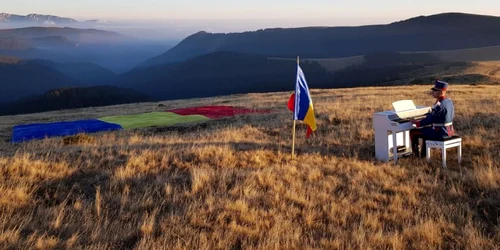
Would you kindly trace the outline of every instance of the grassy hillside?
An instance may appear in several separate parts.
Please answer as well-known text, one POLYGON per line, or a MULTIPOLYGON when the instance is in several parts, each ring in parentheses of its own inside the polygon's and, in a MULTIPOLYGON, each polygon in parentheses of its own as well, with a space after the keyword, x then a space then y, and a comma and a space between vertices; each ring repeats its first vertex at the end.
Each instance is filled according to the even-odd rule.
POLYGON ((4 37, 0 37, 0 50, 25 50, 31 48, 32 48, 32 41, 28 40, 29 39, 18 38, 4 37))
POLYGON ((7 103, 0 103, 0 115, 8 115, 32 113, 65 109, 73 109, 87 107, 95 107, 112 105, 129 103, 133 103, 151 101, 152 99, 140 92, 128 89, 120 88, 112 86, 94 86, 90 87, 77 87, 57 89, 46 92, 43 95, 35 96, 7 103))
POLYGON ((401 99, 412 99, 419 105, 431 105, 433 101, 428 94, 428 86, 417 86, 326 90, 312 90, 319 130, 309 141, 305 139, 305 126, 299 122, 297 142, 298 158, 290 160, 291 114, 285 107, 290 93, 247 94, 224 97, 163 102, 160 108, 157 102, 6 117, 0 123, 2 141, 8 139, 13 125, 21 123, 56 121, 135 113, 200 105, 231 105, 273 109, 273 113, 212 121, 206 123, 45 140, 17 145, 1 144, 0 149, 0 248, 79 248, 102 249, 132 248, 139 249, 165 248, 170 249, 320 249, 376 248, 413 249, 494 249, 500 245, 499 217, 500 212, 500 102, 500 86, 484 86, 452 85, 450 93, 457 110, 455 122, 457 131, 464 138, 463 165, 459 169, 455 151, 449 150, 448 170, 441 170, 439 153, 433 152, 433 161, 430 165, 419 159, 402 159, 398 165, 375 162, 371 118, 374 112, 390 109, 391 102, 401 99))
MULTIPOLYGON (((393 72, 392 77, 398 80, 379 81, 374 77, 367 78, 372 82, 367 85, 395 85, 418 84, 428 84, 438 78, 458 84, 471 84, 475 83, 492 84, 496 84, 500 83, 500 61, 493 59, 498 58, 496 48, 487 47, 487 48, 470 49, 478 54, 469 53, 469 50, 459 50, 434 52, 400 53, 404 60, 399 60, 391 62, 387 57, 394 53, 384 53, 379 55, 377 60, 372 59, 378 55, 369 56, 367 61, 366 56, 342 58, 316 59, 304 59, 303 61, 318 63, 335 77, 331 81, 340 84, 338 76, 344 73, 348 73, 345 83, 355 86, 360 84, 359 78, 363 78, 370 69, 379 68, 376 73, 384 78, 390 76, 390 74, 384 75, 383 67, 389 68, 399 64, 404 65, 405 59, 409 65, 418 65, 413 69, 406 69, 403 67, 396 68, 400 72, 393 72), (366 72, 356 73, 356 69, 366 72), (419 58, 425 59, 425 61, 419 60, 419 58), (432 61, 434 57, 434 64, 432 61)), ((294 59, 274 58, 274 60, 292 60, 294 59)))
MULTIPOLYGON (((183 62, 166 64, 143 68, 138 68, 118 76, 115 85, 127 87, 141 91, 162 100, 169 99, 190 98, 256 92, 271 92, 292 90, 296 69, 296 58, 280 58, 230 52, 215 52, 196 57, 183 62)), ((381 52, 355 57, 326 59, 310 58, 301 58, 301 65, 310 83, 311 88, 336 88, 391 85, 428 84, 441 77, 458 84, 481 83, 496 84, 500 65, 498 61, 484 62, 453 62, 445 61, 431 53, 413 53, 381 52)))
POLYGON ((54 69, 39 63, 27 61, 21 61, 13 57, 0 56, 0 103, 12 101, 17 99, 41 94, 49 90, 63 87, 76 86, 81 86, 82 83, 65 75, 54 69))
MULTIPOLYGON (((135 89, 162 100, 169 99, 189 98, 257 92, 267 92, 282 91, 293 88, 296 71, 296 62, 288 60, 270 60, 263 56, 230 52, 215 52, 191 59, 181 63, 166 64, 145 68, 137 68, 119 76, 115 85, 135 89)), ((301 65, 305 71, 309 72, 308 77, 316 83, 325 85, 329 78, 328 72, 316 63, 305 63, 301 65)))
MULTIPOLYGON (((4 104, 15 101, 19 102, 15 106, 27 100, 18 101, 23 99, 44 94, 48 91, 56 89, 71 87, 84 87, 106 85, 110 84, 116 77, 115 73, 100 66, 92 63, 59 63, 43 60, 22 60, 16 57, 4 56, 0 55, 0 107, 4 109, 4 104)), ((97 100, 93 105, 88 102, 87 106, 98 106, 104 103, 127 103, 125 102, 115 102, 117 91, 111 91, 116 96, 111 100, 97 100)), ((53 98, 50 102, 48 99, 49 94, 38 98, 39 105, 41 100, 46 103, 53 103, 53 98)), ((29 110, 51 110, 43 105, 30 107, 29 110)), ((73 100, 64 105, 56 105, 60 107, 72 107, 79 100, 73 100)), ((5 114, 7 110, 3 109, 0 114, 5 114)), ((76 99, 81 98, 81 96, 72 96, 76 99)), ((133 98, 138 101, 143 99, 133 98)), ((112 97, 111 93, 108 97, 112 97)), ((125 95, 130 95, 122 92, 125 95)), ((30 103, 33 104, 31 99, 30 103)), ((55 97, 60 98, 61 96, 55 97)))
MULTIPOLYGON (((138 68, 119 76, 116 81, 115 85, 124 86, 142 91, 159 99, 171 99, 201 97, 256 92, 272 92, 289 90, 293 89, 293 84, 296 71, 296 59, 269 57, 225 51, 211 53, 193 58, 183 62, 166 64, 143 68, 138 68)), ((440 60, 429 54, 412 54, 392 52, 383 53, 373 53, 358 57, 339 59, 302 59, 301 66, 309 79, 311 88, 329 88, 352 87, 382 85, 390 81, 402 80, 399 75, 429 66, 440 64, 440 60)))
POLYGON ((489 47, 485 47, 467 49, 455 50, 440 51, 418 52, 421 53, 428 53, 446 62, 459 62, 482 61, 496 61, 500 60, 500 46, 493 46, 489 47))
POLYGON ((494 31, 500 28, 500 17, 475 15, 459 13, 445 13, 437 15, 423 16, 385 25, 371 25, 355 27, 309 27, 284 29, 280 28, 268 29, 238 33, 215 33, 199 32, 188 37, 171 49, 161 55, 152 58, 145 62, 143 66, 149 66, 182 61, 201 55, 218 51, 229 51, 275 57, 293 57, 297 56, 313 58, 328 58, 349 57, 385 51, 427 51, 452 50, 483 47, 500 45, 500 36, 494 31))
POLYGON ((0 55, 0 64, 18 64, 22 61, 19 58, 13 57, 8 56, 0 55))
POLYGON ((467 62, 445 63, 427 66, 411 71, 400 74, 400 79, 395 81, 387 82, 386 84, 392 84, 396 85, 403 84, 427 84, 438 78, 457 84, 490 84, 495 85, 500 83, 500 61, 490 61, 486 62, 467 62))
POLYGON ((116 77, 115 73, 103 67, 93 63, 80 62, 76 63, 58 63, 50 61, 40 60, 32 60, 32 62, 38 63, 47 66, 60 72, 70 78, 75 79, 81 82, 83 86, 91 86, 104 85, 108 84, 113 81, 116 77))
MULTIPOLYGON (((421 56, 434 57, 436 62, 443 63, 483 62, 488 63, 500 61, 500 46, 494 46, 492 47, 485 47, 468 49, 454 50, 432 51, 410 52, 399 52, 403 55, 406 55, 416 62, 415 59, 421 56)), ((332 58, 303 58, 303 60, 317 62, 327 70, 332 73, 349 67, 364 65, 362 64, 366 62, 365 56, 352 56, 354 57, 332 58)), ((293 58, 271 58, 277 60, 296 60, 293 58)), ((381 56, 383 61, 384 56, 381 56)))

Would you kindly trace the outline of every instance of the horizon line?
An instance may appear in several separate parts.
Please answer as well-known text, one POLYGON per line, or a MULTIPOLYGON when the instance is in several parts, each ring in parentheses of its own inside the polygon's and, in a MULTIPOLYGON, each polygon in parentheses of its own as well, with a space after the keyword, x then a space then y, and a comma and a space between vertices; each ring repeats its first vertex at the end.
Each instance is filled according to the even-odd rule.
MULTIPOLYGON (((135 21, 145 22, 162 21, 208 21, 206 20, 215 21, 233 20, 242 21, 251 21, 268 20, 291 21, 295 20, 300 21, 329 20, 342 20, 357 19, 357 17, 347 18, 344 17, 338 18, 310 17, 304 17, 300 19, 296 19, 284 17, 264 17, 266 18, 258 17, 241 17, 236 18, 232 17, 204 17, 194 18, 190 17, 154 18, 137 18, 115 17, 105 17, 101 18, 97 17, 71 17, 67 15, 49 14, 37 12, 32 12, 24 14, 4 12, 0 12, 0 14, 16 15, 21 16, 35 15, 52 16, 62 18, 72 19, 80 23, 83 23, 87 21, 135 21)), ((468 12, 449 11, 447 12, 435 12, 428 14, 409 15, 403 19, 395 17, 393 18, 394 22, 410 19, 415 17, 428 16, 432 16, 444 14, 458 14, 482 16, 500 17, 500 15, 485 14, 468 12)), ((380 17, 369 17, 367 19, 380 17)))

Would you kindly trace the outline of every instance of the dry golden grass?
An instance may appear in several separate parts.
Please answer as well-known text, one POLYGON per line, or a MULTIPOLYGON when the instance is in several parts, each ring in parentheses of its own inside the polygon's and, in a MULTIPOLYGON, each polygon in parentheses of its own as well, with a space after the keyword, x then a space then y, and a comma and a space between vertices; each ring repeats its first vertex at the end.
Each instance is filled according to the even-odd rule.
POLYGON ((291 115, 285 108, 289 93, 250 94, 216 98, 163 102, 165 107, 150 103, 86 109, 1 118, 0 133, 3 139, 9 138, 11 126, 18 123, 98 117, 110 114, 126 114, 180 107, 220 104, 273 109, 271 114, 241 116, 198 124, 108 133, 70 139, 56 138, 16 145, 2 144, 0 162, 0 248, 46 249, 55 248, 116 249, 123 248, 146 249, 388 249, 496 249, 500 244, 499 218, 500 208, 500 86, 453 86, 450 94, 457 108, 456 128, 464 140, 462 175, 456 161, 456 153, 450 150, 447 170, 440 169, 440 156, 435 152, 432 165, 418 159, 403 159, 397 164, 375 162, 371 118, 374 112, 391 109, 390 102, 401 99, 412 99, 419 105, 431 105, 433 101, 426 93, 428 88, 420 86, 354 89, 312 90, 319 129, 310 140, 305 140, 305 125, 298 126, 297 160, 290 159, 291 115))
POLYGON ((477 61, 496 61, 500 60, 499 51, 500 53, 500 46, 493 46, 489 47, 485 47, 466 49, 455 50, 441 51, 429 51, 429 53, 435 56, 444 61, 451 62, 477 61))
POLYGON ((423 82, 430 82, 437 78, 446 80, 455 84, 483 84, 498 85, 500 82, 500 61, 477 61, 465 63, 461 62, 455 63, 446 63, 424 67, 416 70, 400 74, 400 79, 385 84, 404 85, 419 79, 423 82))

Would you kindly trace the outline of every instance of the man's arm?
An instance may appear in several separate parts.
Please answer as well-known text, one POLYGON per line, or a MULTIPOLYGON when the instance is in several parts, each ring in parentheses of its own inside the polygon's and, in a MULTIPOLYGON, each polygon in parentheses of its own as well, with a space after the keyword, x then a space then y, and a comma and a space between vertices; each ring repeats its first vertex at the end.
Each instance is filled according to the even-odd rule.
POLYGON ((419 121, 415 121, 414 124, 418 127, 420 127, 430 125, 436 121, 438 117, 444 116, 446 114, 446 110, 440 105, 436 105, 431 111, 425 118, 419 121))

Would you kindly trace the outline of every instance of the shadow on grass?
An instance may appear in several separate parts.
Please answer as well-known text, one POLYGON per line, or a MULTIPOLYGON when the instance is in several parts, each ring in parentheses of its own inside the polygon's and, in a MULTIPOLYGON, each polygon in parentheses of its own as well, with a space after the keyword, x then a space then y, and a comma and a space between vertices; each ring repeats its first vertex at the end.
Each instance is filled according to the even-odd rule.
MULTIPOLYGON (((146 236, 140 227, 130 230, 117 231, 124 233, 112 237, 104 236, 92 239, 92 229, 101 227, 103 218, 114 218, 118 220, 127 220, 127 218, 141 217, 146 213, 156 213, 160 216, 164 215, 173 216, 184 216, 189 208, 183 194, 191 190, 192 178, 191 172, 187 169, 170 168, 160 173, 148 173, 134 177, 117 180, 111 175, 119 166, 114 169, 101 171, 80 169, 66 177, 40 183, 39 187, 34 194, 35 201, 44 205, 37 205, 32 213, 36 215, 39 209, 57 211, 61 209, 69 211, 75 215, 67 218, 64 225, 56 229, 52 226, 51 222, 42 220, 42 223, 36 226, 30 224, 20 227, 21 234, 26 240, 36 232, 43 232, 55 236, 64 243, 73 236, 75 228, 78 228, 80 241, 83 243, 93 241, 97 243, 107 244, 116 249, 133 249, 145 237, 160 237, 161 233, 158 225, 146 236), (124 190, 131 190, 127 195, 129 201, 125 203, 122 197, 124 190), (74 210, 75 203, 83 204, 83 210, 74 210), (97 201, 102 205, 102 212, 98 212, 96 206, 97 201), (165 191, 167 183, 172 189, 171 194, 165 191), (172 193, 180 194, 176 198, 172 193), (148 200, 142 200, 147 194, 148 200), (108 241, 114 239, 113 243, 108 241)), ((120 224, 120 222, 109 221, 113 224, 120 224)))

